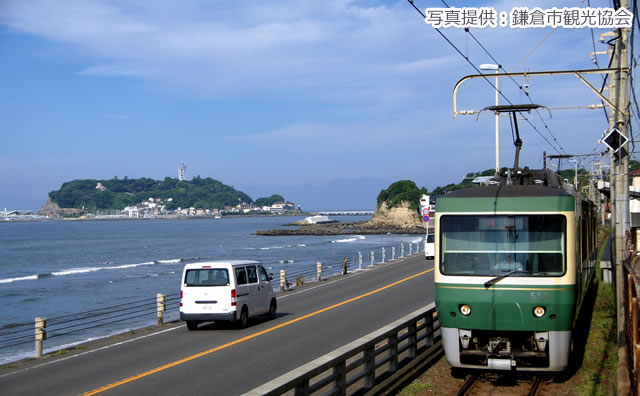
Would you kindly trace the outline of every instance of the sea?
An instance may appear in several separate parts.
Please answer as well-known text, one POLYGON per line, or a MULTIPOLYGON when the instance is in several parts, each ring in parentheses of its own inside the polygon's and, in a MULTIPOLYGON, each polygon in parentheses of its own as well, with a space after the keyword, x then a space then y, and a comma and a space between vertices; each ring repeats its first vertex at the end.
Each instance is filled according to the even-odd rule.
MULTIPOLYGON (((164 294, 174 302, 164 318, 177 319, 181 272, 185 264, 199 261, 225 259, 246 259, 260 261, 274 277, 273 289, 279 289, 280 269, 287 271, 287 280, 294 285, 297 276, 313 282, 317 262, 323 262, 323 276, 339 273, 346 256, 350 271, 356 271, 381 261, 384 253, 386 260, 409 253, 409 243, 413 253, 422 248, 423 235, 389 234, 381 235, 285 236, 261 236, 254 234, 258 230, 282 228, 305 217, 284 216, 234 217, 195 219, 106 220, 66 221, 0 222, 0 359, 0 365, 34 355, 34 321, 36 317, 47 318, 47 326, 57 322, 59 327, 75 315, 82 314, 89 317, 105 307, 113 307, 112 319, 61 332, 57 338, 52 331, 44 343, 44 352, 50 352, 99 338, 155 324, 156 319, 154 311, 128 317, 118 313, 143 301, 154 305, 157 293, 164 294)), ((370 217, 356 216, 334 217, 339 221, 367 221, 370 217)))

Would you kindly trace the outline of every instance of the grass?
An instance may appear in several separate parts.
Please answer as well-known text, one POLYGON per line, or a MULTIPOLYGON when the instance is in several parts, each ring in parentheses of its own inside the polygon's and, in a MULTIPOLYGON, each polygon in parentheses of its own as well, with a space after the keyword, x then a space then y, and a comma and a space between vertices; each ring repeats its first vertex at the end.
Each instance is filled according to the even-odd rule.
POLYGON ((402 396, 411 396, 422 395, 428 392, 431 394, 437 395, 438 393, 432 384, 419 383, 415 382, 408 386, 403 389, 401 393, 402 396))
MULTIPOLYGON (((577 382, 575 390, 577 395, 616 395, 617 353, 617 334, 615 294, 612 285, 603 283, 598 259, 597 276, 597 294, 594 306, 582 364, 575 375, 577 382)), ((598 258, 600 259, 604 250, 604 243, 599 250, 598 258)))

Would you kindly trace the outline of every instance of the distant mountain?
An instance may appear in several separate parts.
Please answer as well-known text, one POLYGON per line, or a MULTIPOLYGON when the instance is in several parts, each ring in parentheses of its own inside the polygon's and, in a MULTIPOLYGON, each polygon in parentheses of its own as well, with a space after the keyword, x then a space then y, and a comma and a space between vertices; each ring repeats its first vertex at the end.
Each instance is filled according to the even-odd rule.
POLYGON ((76 208, 91 211, 98 209, 122 209, 128 206, 132 206, 150 198, 159 198, 166 202, 167 210, 173 210, 179 207, 184 208, 192 207, 214 209, 221 209, 225 206, 234 206, 240 203, 253 203, 252 198, 242 192, 211 178, 202 178, 198 176, 189 181, 181 181, 177 179, 168 177, 161 181, 146 178, 98 180, 94 179, 74 180, 63 184, 60 189, 49 193, 49 200, 62 208, 76 208))

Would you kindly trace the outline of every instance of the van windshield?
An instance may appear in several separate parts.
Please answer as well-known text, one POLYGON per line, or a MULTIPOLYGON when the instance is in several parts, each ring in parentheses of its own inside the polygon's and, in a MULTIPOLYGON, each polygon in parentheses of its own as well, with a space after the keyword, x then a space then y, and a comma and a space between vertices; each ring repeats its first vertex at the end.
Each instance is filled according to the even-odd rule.
POLYGON ((187 270, 185 277, 185 286, 224 286, 229 285, 229 277, 227 269, 222 268, 220 269, 193 269, 187 270))

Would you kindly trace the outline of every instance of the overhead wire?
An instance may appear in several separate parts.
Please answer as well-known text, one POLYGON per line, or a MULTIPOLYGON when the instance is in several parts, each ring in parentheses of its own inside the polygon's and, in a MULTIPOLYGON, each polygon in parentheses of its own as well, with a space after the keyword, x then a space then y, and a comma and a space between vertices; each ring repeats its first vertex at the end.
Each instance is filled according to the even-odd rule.
MULTIPOLYGON (((558 29, 556 27, 526 55, 508 72, 503 68, 502 63, 498 62, 496 59, 473 34, 468 28, 464 29, 494 62, 501 69, 506 73, 510 73, 532 53, 554 32, 558 29)), ((534 109, 548 133, 557 145, 561 152, 566 153, 562 146, 551 131, 551 130, 541 115, 538 109, 534 109)), ((529 92, 524 89, 512 76, 508 76, 524 94, 529 100, 532 105, 534 103, 529 92)), ((547 140, 528 119, 525 115, 524 118, 538 133, 545 140, 557 151, 559 150, 549 142, 547 140)), ((445 0, 440 0, 448 9, 450 7, 445 0)), ((581 6, 587 0, 583 0, 579 6, 581 6)))
MULTIPOLYGON (((482 75, 485 81, 498 92, 500 96, 504 98, 511 106, 514 103, 506 97, 488 78, 486 74, 482 73, 474 63, 464 54, 460 50, 453 42, 441 32, 439 28, 434 28, 449 44, 453 48, 467 61, 478 74, 482 75)), ((536 109, 536 112, 541 119, 551 137, 556 142, 557 147, 544 136, 525 114, 520 114, 523 118, 538 134, 545 141, 558 153, 562 152, 566 154, 564 150, 542 118, 536 109)), ((474 40, 505 73, 508 73, 493 56, 468 29, 464 29, 474 40)), ((415 5, 413 0, 407 0, 417 12, 424 18, 427 16, 415 5)), ((510 76, 509 76, 516 84, 520 89, 524 91, 521 85, 510 76)), ((532 103, 531 99, 528 93, 524 92, 532 103)), ((450 6, 443 0, 440 0, 448 7, 450 6)))

